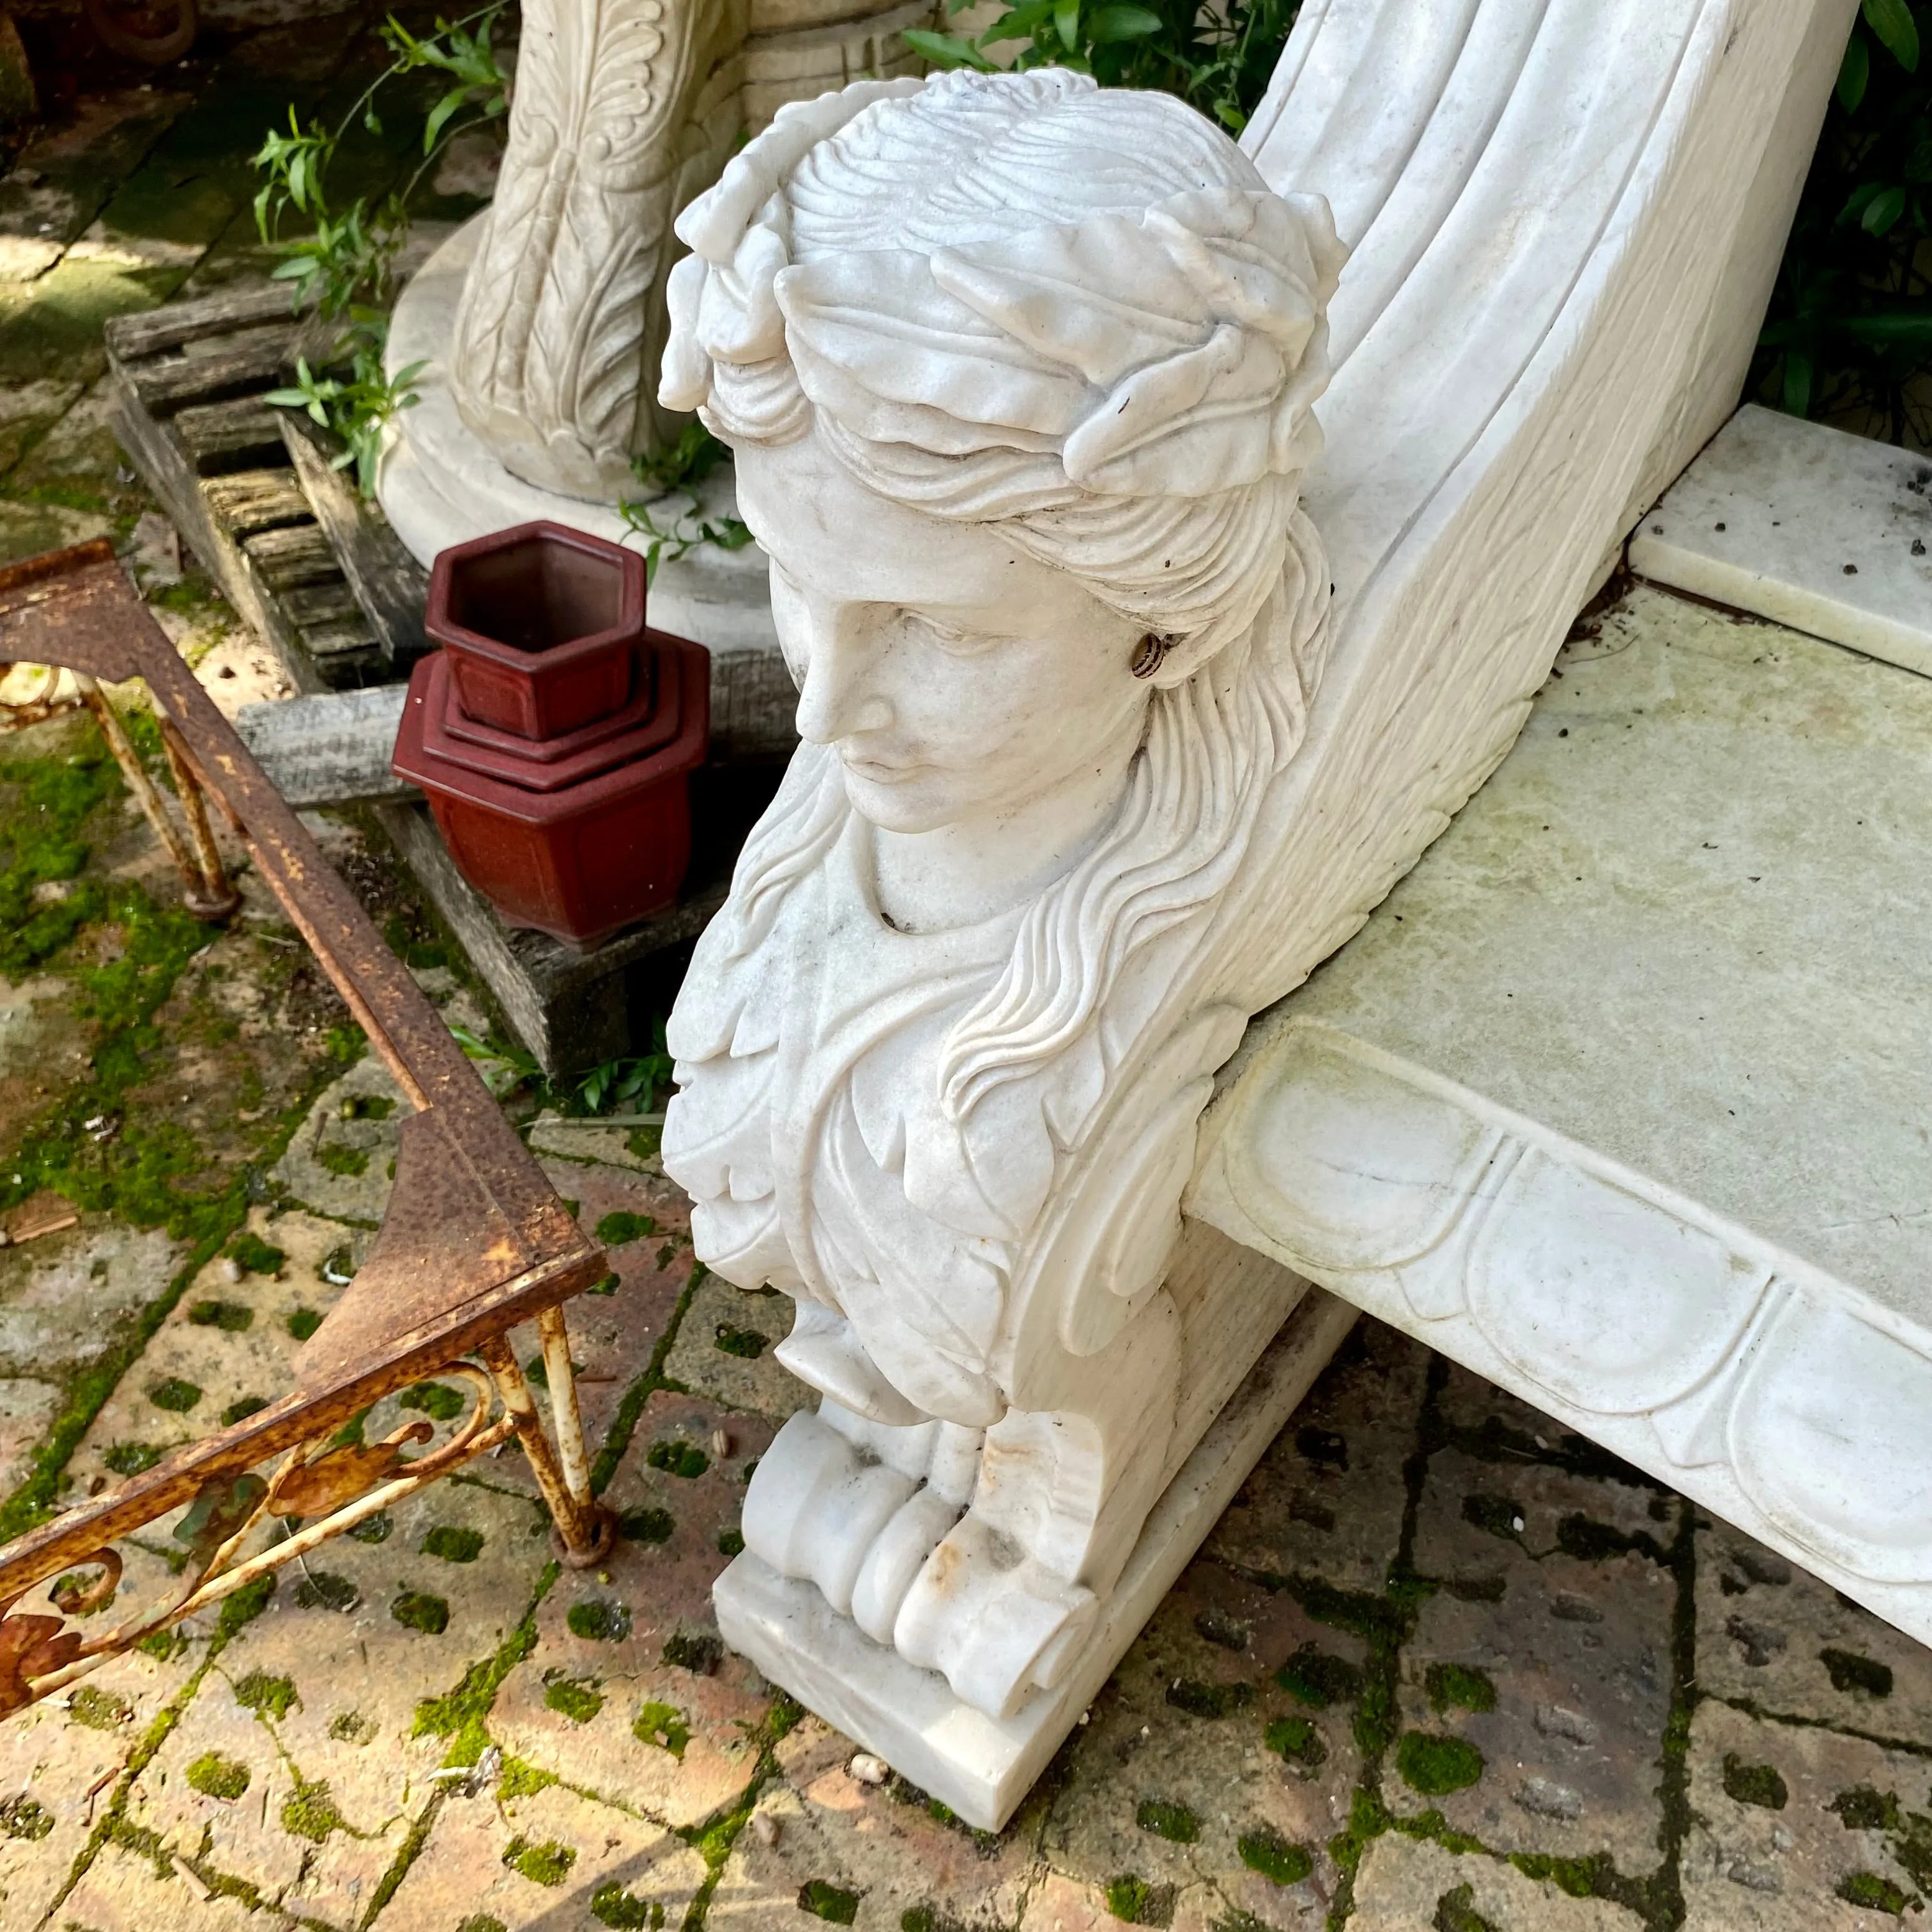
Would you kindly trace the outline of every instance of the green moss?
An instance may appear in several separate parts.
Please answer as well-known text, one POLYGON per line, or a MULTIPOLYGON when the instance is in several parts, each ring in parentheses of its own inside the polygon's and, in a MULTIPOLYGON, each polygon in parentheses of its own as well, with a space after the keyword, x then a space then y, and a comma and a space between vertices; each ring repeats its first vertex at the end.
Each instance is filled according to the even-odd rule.
POLYGON ((621 1284, 620 1276, 612 1271, 583 1291, 586 1294, 606 1297, 614 1296, 621 1284))
POLYGON ((213 1750, 197 1757, 188 1766, 185 1774, 189 1784, 200 1793, 218 1799, 232 1802, 242 1797, 250 1785, 252 1774, 245 1765, 213 1750))
POLYGON ((1128 1924, 1163 1928, 1171 1924, 1175 1895, 1174 1886, 1154 1885, 1132 1874, 1120 1874, 1110 1880, 1106 1888, 1106 1908, 1113 1916, 1128 1924))
POLYGON ((438 1423, 451 1421, 464 1414, 469 1405, 460 1392, 446 1384, 431 1382, 416 1384, 404 1390, 398 1399, 399 1407, 424 1413, 438 1423))
POLYGON ((310 1782, 297 1774, 295 1790, 284 1802, 280 1815, 283 1828, 290 1834, 320 1844, 324 1843, 333 1832, 347 1828, 346 1822, 332 1798, 327 1781, 310 1782))
POLYGON ((1824 1664, 1834 1688, 1841 1693, 1859 1692, 1880 1700, 1890 1696, 1894 1684, 1894 1673, 1890 1666, 1855 1653, 1828 1647, 1820 1651, 1820 1660, 1824 1664))
POLYGON ((320 1312, 305 1307, 298 1307, 286 1317, 286 1324, 288 1332, 298 1342, 304 1342, 311 1338, 322 1324, 323 1316, 320 1312))
POLYGON ((1238 1852, 1244 1864, 1278 1885, 1294 1885, 1310 1876, 1313 1869, 1313 1857, 1306 1848, 1286 1839, 1271 1828, 1262 1827, 1238 1838, 1238 1852))
POLYGON ((554 1774, 512 1756, 504 1760, 495 1795, 500 1802, 506 1803, 532 1795, 560 1781, 554 1774))
POLYGON ((1908 1905, 1916 1902, 1894 1882, 1870 1871, 1858 1871, 1841 1880, 1835 1889, 1836 1895, 1844 1900, 1863 1908, 1901 1917, 1908 1905))
POLYGON ((1521 1533, 1520 1526, 1525 1520, 1522 1504, 1514 1499, 1490 1494, 1478 1493, 1466 1496, 1462 1507, 1462 1519, 1488 1534, 1508 1540, 1515 1540, 1521 1533))
POLYGON ((215 1328, 224 1333, 240 1333, 248 1330, 254 1318, 254 1310, 244 1305, 220 1300, 206 1300, 192 1304, 188 1310, 188 1319, 194 1325, 215 1328))
POLYGON ((620 1246, 656 1234, 658 1225, 651 1216, 621 1210, 604 1214, 596 1224, 594 1237, 601 1245, 609 1246, 620 1246))
POLYGON ((34 1799, 23 1794, 0 1802, 0 1832, 12 1838, 36 1843, 50 1834, 56 1822, 53 1814, 34 1799))
POLYGON ((106 1467, 112 1473, 125 1477, 141 1474, 158 1462, 164 1452, 158 1446, 144 1443, 118 1442, 110 1446, 102 1457, 106 1467))
MULTIPOLYGON (((535 1604, 492 1657, 470 1666, 454 1690, 440 1697, 422 1700, 417 1706, 411 1735, 454 1737, 457 1741, 446 1762, 473 1763, 488 1742, 482 1724, 505 1676, 534 1650, 536 1640, 535 1604)), ((559 1565, 547 1564, 539 1579, 535 1598, 539 1603, 556 1581, 559 1565)))
POLYGON ((1396 1748, 1396 1768, 1407 1784, 1425 1796, 1444 1795, 1475 1784, 1485 1768, 1484 1756, 1476 1748, 1460 1738, 1412 1730, 1403 1734, 1396 1748))
POLYGON ((589 1599, 572 1605, 565 1619, 571 1634, 586 1640, 616 1642, 628 1636, 632 1624, 628 1606, 614 1600, 589 1599))
POLYGON ((230 1242, 225 1252, 246 1273, 272 1279, 278 1274, 286 1261, 286 1251, 260 1238, 252 1232, 244 1231, 230 1242))
POLYGON ((1861 1786, 1840 1792, 1826 1809, 1840 1816, 1846 1829, 1894 1831, 1900 1823, 1900 1808, 1895 1793, 1880 1793, 1871 1786, 1861 1786))
POLYGON ((574 1849, 554 1840, 534 1845, 520 1835, 512 1838, 501 1856, 502 1863, 532 1882, 550 1888, 562 1886, 578 1856, 574 1849))
POLYGON ((640 1709, 632 1727, 634 1735, 642 1742, 658 1746, 668 1751, 674 1757, 681 1760, 690 1738, 689 1727, 682 1713, 666 1702, 647 1701, 640 1709))
POLYGON ((729 1558, 734 1558, 742 1552, 746 1546, 742 1532, 734 1528, 728 1528, 720 1532, 716 1539, 716 1546, 720 1553, 729 1558))
POLYGON ((1265 1748, 1288 1761, 1311 1770, 1324 1762, 1328 1754, 1325 1744, 1311 1720, 1298 1717, 1284 1717, 1270 1720, 1263 1732, 1265 1748))
POLYGON ((1435 1932, 1499 1932, 1499 1929, 1473 1910, 1473 1887, 1466 1883, 1442 1895, 1438 1901, 1432 1924, 1435 1932))
POLYGON ((378 1511, 352 1526, 345 1533, 352 1539, 364 1544, 377 1545, 386 1541, 394 1529, 393 1520, 386 1511, 378 1511))
POLYGON ((598 1715, 607 1701, 595 1678, 558 1678, 547 1683, 544 1700, 547 1707, 566 1716, 570 1721, 580 1725, 590 1723, 598 1715))
POLYGON ((1429 1666, 1425 1675, 1425 1689, 1432 1708, 1438 1712, 1455 1707, 1474 1712, 1486 1712, 1495 1708, 1497 1694, 1492 1681, 1480 1669, 1452 1664, 1437 1664, 1429 1666))
POLYGON ((268 1398, 251 1395, 241 1397, 222 1411, 220 1420, 224 1426, 231 1426, 261 1412, 269 1406, 268 1398))
POLYGON ((454 1564, 466 1564, 476 1561, 484 1546, 484 1534, 472 1528, 440 1524, 428 1532, 422 1546, 424 1553, 454 1564))
POLYGON ((638 1900, 615 1880, 606 1881, 592 1893, 590 1905, 591 1913, 600 1923, 622 1932, 658 1932, 665 1923, 665 1910, 661 1901, 638 1900))
POLYGON ((139 1640, 134 1646, 138 1652, 165 1664, 185 1651, 188 1647, 188 1637, 177 1628, 154 1631, 139 1640))
POLYGON ((650 1444, 645 1459, 649 1466, 688 1480, 703 1475, 710 1466, 709 1457, 694 1444, 676 1438, 662 1438, 650 1444))
POLYGON ((719 1351, 740 1359, 756 1360, 769 1345, 769 1336, 754 1329, 738 1327, 728 1322, 717 1324, 714 1331, 714 1346, 719 1351))
POLYGON ((286 1719, 290 1710, 302 1701, 291 1678, 274 1676, 259 1670, 249 1672, 232 1685, 236 1701, 243 1707, 279 1721, 286 1719))
POLYGON ((333 1175, 343 1178, 360 1178, 367 1171, 370 1158, 369 1150, 332 1144, 318 1145, 314 1155, 320 1166, 333 1175))
POLYGON ((427 1634, 440 1634, 448 1628, 450 1611, 447 1600, 433 1594, 404 1588, 392 1601, 389 1611, 393 1619, 405 1627, 427 1634))
POLYGON ((375 1722, 361 1712, 352 1709, 339 1713, 330 1721, 327 1733, 332 1740, 361 1746, 373 1741, 379 1730, 375 1722))
POLYGON ((344 1614, 356 1607, 362 1600, 358 1587, 349 1578, 325 1570, 309 1570, 296 1582, 293 1600, 299 1609, 318 1608, 344 1614))
POLYGON ((71 1693, 68 1700, 69 1714, 73 1721, 98 1730, 112 1732, 130 1721, 134 1715, 132 1706, 118 1695, 84 1683, 71 1693))
POLYGON ((466 1917, 455 1929, 455 1932, 509 1932, 503 1921, 490 1915, 479 1913, 466 1917))
POLYGON ((1541 1882, 1552 1883, 1570 1896, 1582 1898, 1598 1896, 1611 1897, 1628 1889, 1618 1881, 1613 1859, 1604 1854, 1566 1858, 1541 1854, 1513 1853, 1508 1862, 1520 1872, 1541 1882))
POLYGON ((1198 1841, 1201 1820, 1186 1804, 1146 1798, 1136 1805, 1136 1821, 1138 1828, 1175 1843, 1190 1844, 1198 1841))
POLYGON ((626 1512, 618 1518, 618 1533, 627 1540, 647 1544, 660 1544, 668 1541, 675 1530, 675 1520, 669 1512, 661 1508, 651 1508, 626 1512))
POLYGON ((848 1927, 854 1923, 862 1894, 843 1889, 824 1880, 814 1877, 801 1887, 796 1898, 797 1908, 826 1922, 848 1927))
POLYGON ((710 1675, 723 1656, 723 1646, 718 1637, 708 1632, 691 1633, 677 1630, 663 1646, 661 1653, 662 1661, 669 1666, 687 1670, 698 1675, 710 1675))
POLYGON ((1358 1667, 1309 1642, 1304 1643, 1276 1673, 1275 1682, 1305 1706, 1320 1709, 1336 1702, 1352 1702, 1360 1695, 1364 1676, 1358 1667))
POLYGON ((273 1572, 262 1575, 223 1599, 217 1622, 217 1636, 225 1642, 265 1612, 274 1595, 278 1580, 273 1572))
POLYGON ((1634 1551, 1661 1564, 1668 1562, 1665 1552, 1655 1540, 1646 1532, 1629 1533, 1577 1512, 1565 1516, 1558 1525, 1557 1546, 1564 1554, 1580 1561, 1605 1562, 1634 1551))
POLYGON ((1780 1774, 1772 1766, 1745 1764, 1734 1752, 1724 1756, 1722 1770, 1723 1786, 1727 1796, 1736 1802, 1774 1810, 1784 1810, 1788 1801, 1788 1787, 1780 1774))
POLYGON ((202 1391, 200 1387, 178 1377, 168 1377, 150 1384, 147 1391, 149 1400, 157 1407, 171 1412, 184 1413, 191 1411, 202 1399, 202 1391))
POLYGON ((1195 1680, 1181 1679, 1172 1682, 1166 1694, 1166 1702, 1198 1718, 1222 1719, 1246 1706, 1253 1700, 1253 1687, 1246 1683, 1211 1684, 1195 1680))

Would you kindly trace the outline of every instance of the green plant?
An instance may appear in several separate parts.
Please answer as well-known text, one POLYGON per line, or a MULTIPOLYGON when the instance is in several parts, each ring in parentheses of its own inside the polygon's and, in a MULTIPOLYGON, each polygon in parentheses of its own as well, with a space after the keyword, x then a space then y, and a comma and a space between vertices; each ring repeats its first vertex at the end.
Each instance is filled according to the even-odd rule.
MULTIPOLYGON (((1105 86, 1160 88, 1174 94, 1238 134, 1264 92, 1300 0, 1228 0, 1226 5, 1200 8, 1184 0, 1154 0, 1151 4, 1121 4, 1121 0, 1018 0, 974 38, 916 29, 905 30, 907 43, 938 66, 994 70, 992 50, 1010 41, 1020 44, 1014 65, 1022 70, 1049 64, 1090 73, 1105 86)), ((949 0, 948 15, 961 11, 971 0, 949 0)))
POLYGON ((252 162, 262 178, 253 206, 260 237, 281 259, 272 277, 290 282, 296 307, 312 303, 322 319, 344 324, 323 370, 298 358, 296 384, 268 392, 270 404, 302 410, 344 443, 334 466, 354 469, 362 494, 371 496, 387 425, 418 399, 412 386, 423 365, 418 362, 388 375, 383 365, 393 262, 407 235, 409 197, 447 143, 464 130, 501 117, 508 110, 506 79, 490 44, 500 3, 452 22, 438 16, 435 36, 418 40, 392 15, 381 32, 394 58, 332 129, 320 121, 304 124, 291 106, 286 132, 272 128, 252 162), (406 183, 373 207, 364 196, 338 208, 328 199, 327 176, 343 139, 358 122, 371 134, 382 131, 375 99, 383 86, 400 76, 425 70, 442 73, 452 82, 427 112, 421 161, 406 183), (291 213, 310 224, 307 234, 284 240, 280 226, 291 213))
POLYGON ((1834 416, 1900 442, 1932 442, 1932 401, 1923 380, 1932 362, 1932 76, 1922 73, 1922 40, 1912 0, 1862 0, 1779 274, 1754 370, 1754 392, 1796 414, 1834 416))
POLYGON ((644 538, 647 586, 653 582, 662 562, 677 560, 700 545, 708 544, 730 552, 742 548, 752 540, 749 527, 736 517, 722 517, 714 520, 702 516, 694 501, 689 508, 671 512, 667 525, 660 526, 652 512, 656 506, 626 499, 616 505, 618 513, 631 530, 644 538))

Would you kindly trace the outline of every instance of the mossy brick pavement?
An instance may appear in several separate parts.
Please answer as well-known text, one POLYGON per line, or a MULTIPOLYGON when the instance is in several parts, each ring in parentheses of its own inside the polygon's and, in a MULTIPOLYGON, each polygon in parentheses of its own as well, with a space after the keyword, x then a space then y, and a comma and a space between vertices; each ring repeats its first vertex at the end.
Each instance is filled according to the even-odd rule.
MULTIPOLYGON (((706 1278, 692 1262, 683 1204, 620 1130, 588 1129, 545 1157, 560 1191, 612 1246, 614 1283, 574 1305, 587 1426, 625 1535, 602 1571, 560 1573, 528 1474, 514 1455, 485 1462, 0 1729, 0 1925, 106 1931, 291 1926, 492 1932, 619 1927, 1078 1932, 1115 1924, 1399 1932, 1814 1932, 1911 1918, 1932 1896, 1932 1658, 1787 1564, 1536 1414, 1389 1331, 1365 1324, 1291 1422, 1007 1831, 975 1834, 898 1780, 873 1788, 849 1775, 852 1747, 722 1652, 707 1606, 756 1458, 802 1396, 771 1357, 786 1308, 706 1278)), ((89 727, 70 718, 0 738, 0 1216, 16 1226, 70 1202, 79 1226, 0 1251, 0 1528, 10 1534, 270 1396, 365 1250, 388 1186, 397 1096, 256 881, 227 929, 196 926, 89 727)), ((104 429, 98 330, 106 315, 259 268, 244 158, 282 102, 346 99, 376 61, 366 12, 271 17, 250 24, 217 15, 194 64, 164 75, 83 74, 0 186, 0 556, 100 529, 124 538, 147 508, 104 429)), ((331 850, 452 1022, 485 1028, 489 1012, 382 851, 356 823, 326 824, 331 850)), ((160 611, 224 700, 245 686, 260 656, 192 570, 160 611)), ((448 1382, 408 1390, 364 1419, 369 1432, 460 1412, 448 1382)), ((129 1547, 124 1604, 167 1587, 174 1551, 164 1534, 129 1547)), ((394 134, 349 157, 363 184, 386 182, 407 160, 394 134)))

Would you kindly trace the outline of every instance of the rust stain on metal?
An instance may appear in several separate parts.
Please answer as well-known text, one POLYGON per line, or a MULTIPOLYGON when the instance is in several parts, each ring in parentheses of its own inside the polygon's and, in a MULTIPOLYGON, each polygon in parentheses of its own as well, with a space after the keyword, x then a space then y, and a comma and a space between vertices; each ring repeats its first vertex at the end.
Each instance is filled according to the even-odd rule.
POLYGON ((416 1111, 404 1122, 390 1208, 366 1262, 297 1359, 294 1388, 259 1413, 176 1451, 152 1468, 0 1549, 0 1717, 42 1696, 135 1642, 356 1522, 385 1496, 405 1492, 513 1438, 527 1455, 573 1564, 595 1562, 610 1545, 610 1516, 590 1496, 574 1401, 556 1404, 562 1440, 550 1442, 505 1337, 518 1323, 544 1317, 548 1344, 562 1330, 562 1304, 605 1275, 603 1251, 584 1236, 431 1006, 160 629, 101 538, 0 569, 0 662, 16 660, 70 670, 119 757, 126 734, 100 685, 142 680, 154 701, 183 814, 177 826, 128 744, 128 781, 182 874, 191 910, 222 917, 234 896, 205 807, 208 793, 416 1111), (109 1545, 184 1505, 208 1520, 191 1574, 159 1605, 93 1638, 64 1627, 64 1617, 8 1612, 37 1585, 74 1568, 118 1567, 109 1545), (478 1405, 447 1442, 412 1462, 396 1453, 428 1426, 419 1423, 369 1450, 314 1451, 348 1418, 384 1396, 439 1372, 470 1378, 478 1405), (268 1518, 270 1496, 322 1514, 296 1536, 244 1556, 244 1547, 268 1518), (462 1360, 480 1354, 489 1373, 462 1360))

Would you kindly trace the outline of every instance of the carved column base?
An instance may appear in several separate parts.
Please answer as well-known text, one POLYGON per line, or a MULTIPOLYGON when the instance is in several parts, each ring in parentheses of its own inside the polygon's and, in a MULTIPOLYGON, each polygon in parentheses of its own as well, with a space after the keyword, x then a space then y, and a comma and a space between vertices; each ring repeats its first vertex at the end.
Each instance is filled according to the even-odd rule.
POLYGON ((1348 1331, 1354 1311, 1322 1291, 1310 1289, 1179 1470, 1152 1512, 1115 1589, 1103 1606, 1083 1650, 1054 1691, 1036 1694, 1012 1719, 996 1720, 962 1701, 938 1673, 920 1669, 863 1634, 851 1618, 838 1614, 813 1583, 786 1578, 750 1552, 737 1557, 714 1585, 714 1604, 724 1640, 770 1678, 978 1828, 1000 1829, 1064 1740, 1348 1331))
MULTIPOLYGON (((398 303, 392 321, 386 361, 391 373, 419 360, 424 364, 414 382, 420 401, 396 418, 377 488, 383 510, 407 548, 427 566, 440 549, 524 522, 544 518, 616 542, 641 542, 611 505, 588 502, 537 488, 512 475, 460 420, 445 369, 465 274, 480 237, 479 215, 450 236, 410 280, 398 303)), ((650 622, 719 652, 778 650, 770 610, 766 559, 754 545, 730 552, 703 544, 682 559, 662 565, 650 592, 650 622)), ((704 486, 702 514, 712 521, 736 514, 730 470, 723 466, 704 486)))

